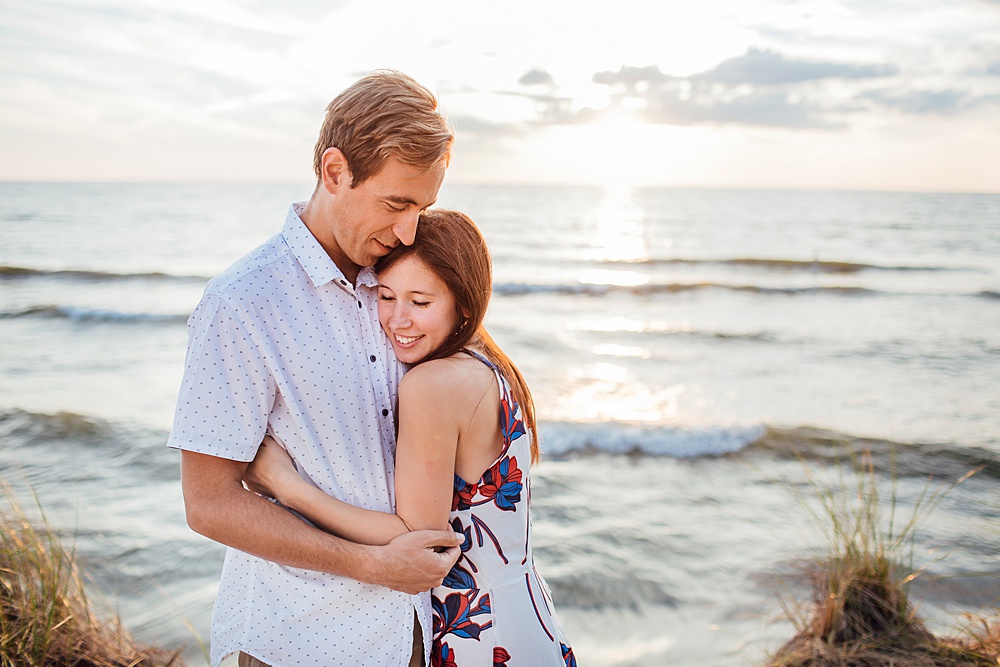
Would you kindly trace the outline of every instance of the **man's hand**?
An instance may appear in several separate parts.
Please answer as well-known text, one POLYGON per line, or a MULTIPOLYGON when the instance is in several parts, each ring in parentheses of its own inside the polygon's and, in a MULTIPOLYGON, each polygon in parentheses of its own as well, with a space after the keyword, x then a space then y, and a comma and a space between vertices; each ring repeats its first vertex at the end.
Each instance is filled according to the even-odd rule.
POLYGON ((441 584, 443 580, 459 557, 464 536, 448 531, 421 530, 402 534, 383 547, 379 547, 374 550, 377 554, 370 563, 370 582, 382 585, 392 589, 411 594, 423 592, 441 584))

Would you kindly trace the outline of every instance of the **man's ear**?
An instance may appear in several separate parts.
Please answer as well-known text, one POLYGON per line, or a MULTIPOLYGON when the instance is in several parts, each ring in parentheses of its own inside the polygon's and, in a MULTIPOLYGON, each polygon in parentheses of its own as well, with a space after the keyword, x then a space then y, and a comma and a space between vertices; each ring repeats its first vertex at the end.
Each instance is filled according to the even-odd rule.
POLYGON ((350 187, 352 179, 346 158, 342 152, 337 147, 331 147, 326 149, 322 155, 320 176, 324 189, 331 194, 336 194, 339 190, 350 187))

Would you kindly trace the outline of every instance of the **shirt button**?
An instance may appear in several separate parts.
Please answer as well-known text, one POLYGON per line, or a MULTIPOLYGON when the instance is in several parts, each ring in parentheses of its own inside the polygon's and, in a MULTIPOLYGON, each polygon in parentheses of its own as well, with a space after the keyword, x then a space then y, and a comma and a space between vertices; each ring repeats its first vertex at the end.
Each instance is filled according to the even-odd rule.
POLYGON ((387 409, 383 409, 382 411, 382 415, 385 416, 387 416, 389 412, 387 409))
POLYGON ((357 303, 359 308, 363 307, 362 306, 362 302, 359 300, 357 303))
POLYGON ((370 357, 370 361, 373 362, 377 361, 376 360, 376 356, 375 355, 371 355, 370 357))

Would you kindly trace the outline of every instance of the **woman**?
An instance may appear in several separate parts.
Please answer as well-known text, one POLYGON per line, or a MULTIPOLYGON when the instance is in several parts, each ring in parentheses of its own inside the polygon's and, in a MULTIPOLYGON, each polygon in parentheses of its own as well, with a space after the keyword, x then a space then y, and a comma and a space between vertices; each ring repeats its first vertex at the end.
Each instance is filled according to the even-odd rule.
POLYGON ((517 667, 521 665, 563 667, 577 664, 554 612, 547 587, 534 568, 530 543, 528 468, 538 458, 533 400, 523 377, 482 326, 492 288, 491 262, 487 246, 474 222, 459 212, 429 211, 421 216, 416 241, 381 259, 375 268, 379 277, 379 320, 400 361, 415 365, 400 381, 395 485, 396 515, 361 509, 334 499, 299 477, 286 453, 271 439, 266 439, 246 478, 251 489, 271 496, 326 530, 359 543, 382 544, 409 530, 450 527, 465 536, 461 557, 441 586, 432 591, 433 624, 432 665, 446 667, 517 667))

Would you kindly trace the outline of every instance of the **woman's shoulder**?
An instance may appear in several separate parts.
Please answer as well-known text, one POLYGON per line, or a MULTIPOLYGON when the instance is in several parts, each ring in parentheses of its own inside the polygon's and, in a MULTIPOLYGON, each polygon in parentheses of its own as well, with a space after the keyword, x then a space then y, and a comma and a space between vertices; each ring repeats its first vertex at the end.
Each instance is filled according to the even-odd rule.
POLYGON ((425 392, 430 391, 441 397, 450 396, 462 396, 476 392, 477 398, 483 391, 475 392, 475 388, 485 390, 495 379, 493 370, 477 359, 464 353, 459 353, 446 358, 436 359, 421 363, 412 368, 404 375, 399 385, 401 393, 413 391, 425 392))

